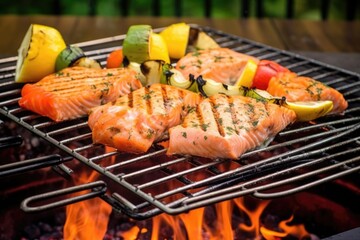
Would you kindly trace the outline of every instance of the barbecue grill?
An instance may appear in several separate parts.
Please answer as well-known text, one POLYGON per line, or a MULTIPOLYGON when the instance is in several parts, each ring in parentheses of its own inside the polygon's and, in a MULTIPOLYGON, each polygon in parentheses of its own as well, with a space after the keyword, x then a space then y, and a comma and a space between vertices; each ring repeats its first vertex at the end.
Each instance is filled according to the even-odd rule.
MULTIPOLYGON (((14 82, 14 74, 17 57, 0 59, 0 117, 15 123, 59 149, 59 154, 30 159, 15 163, 10 163, 0 167, 0 176, 8 176, 53 165, 63 176, 70 176, 76 173, 66 164, 74 159, 100 174, 101 179, 82 185, 60 189, 28 197, 22 202, 21 207, 25 212, 38 212, 63 206, 90 198, 99 197, 111 205, 113 209, 125 214, 134 219, 146 219, 164 212, 172 215, 242 196, 251 195, 257 198, 268 199, 287 196, 350 174, 360 174, 360 75, 289 52, 281 50, 207 27, 200 27, 222 46, 262 59, 273 60, 299 74, 311 77, 339 90, 349 102, 349 107, 343 115, 327 116, 311 122, 295 123, 284 130, 273 139, 259 148, 249 151, 236 160, 220 159, 212 160, 190 156, 166 156, 166 150, 155 144, 148 153, 141 155, 125 154, 98 144, 93 144, 86 117, 57 123, 29 111, 22 109, 18 106, 22 84, 14 82), (79 192, 83 190, 90 191, 77 197, 68 197, 69 193, 79 192), (59 196, 65 197, 58 201, 59 196)), ((125 35, 78 43, 87 56, 98 60, 104 65, 108 54, 122 45, 125 35)), ((0 139, 0 148, 21 144, 22 140, 20 136, 5 136, 0 139)))

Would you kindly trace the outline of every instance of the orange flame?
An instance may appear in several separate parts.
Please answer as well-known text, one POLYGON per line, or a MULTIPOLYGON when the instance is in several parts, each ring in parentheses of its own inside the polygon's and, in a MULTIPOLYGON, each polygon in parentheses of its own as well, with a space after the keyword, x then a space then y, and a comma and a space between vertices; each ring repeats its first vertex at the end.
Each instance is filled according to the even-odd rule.
POLYGON ((162 239, 160 230, 164 227, 171 227, 173 234, 173 239, 180 240, 187 239, 191 240, 200 239, 207 239, 214 240, 218 239, 231 240, 239 236, 235 236, 236 233, 243 232, 252 239, 257 239, 278 240, 283 239, 290 235, 291 236, 298 239, 303 239, 309 235, 303 224, 294 225, 290 225, 293 219, 293 216, 286 220, 281 221, 278 226, 282 231, 280 232, 266 228, 261 222, 261 216, 268 205, 269 205, 270 201, 259 201, 254 209, 250 209, 245 205, 244 198, 240 198, 219 203, 215 205, 216 219, 213 219, 212 224, 207 224, 205 220, 205 208, 196 209, 189 212, 175 216, 164 214, 162 214, 153 218, 153 224, 151 240, 155 240, 162 239), (232 225, 232 216, 235 205, 249 220, 251 225, 248 225, 241 223, 236 226, 232 225))
MULTIPOLYGON (((94 198, 69 205, 66 208, 66 214, 67 216, 63 232, 65 240, 99 239, 103 239, 106 232, 110 214, 112 210, 111 206, 102 200, 98 198, 94 198)), ((82 184, 96 180, 99 176, 98 172, 92 171, 89 173, 85 171, 82 171, 79 178, 74 180, 75 184, 82 184)), ((116 160, 112 157, 110 160, 112 162, 116 160)), ((110 148, 106 148, 106 151, 110 151, 110 148)), ((75 195, 83 194, 79 193, 75 195)))
POLYGON ((239 199, 234 199, 235 204, 237 205, 239 209, 246 213, 250 220, 251 225, 249 226, 244 224, 240 224, 239 227, 242 230, 252 233, 255 237, 257 240, 260 236, 260 218, 264 210, 268 205, 271 201, 261 201, 254 210, 251 211, 251 210, 246 207, 245 208, 244 198, 237 198, 239 199))
POLYGON ((303 239, 307 236, 309 235, 305 228, 302 224, 290 226, 288 225, 293 219, 293 214, 289 219, 281 221, 279 224, 279 228, 283 230, 283 232, 277 232, 269 230, 263 227, 261 228, 261 232, 266 239, 269 240, 277 239, 280 237, 284 238, 285 237, 289 235, 290 235, 297 238, 298 239, 303 239), (276 237, 278 238, 273 238, 276 237))
MULTIPOLYGON (((281 228, 281 231, 272 230, 263 225, 260 218, 271 201, 260 200, 251 208, 245 205, 245 197, 231 200, 222 202, 214 205, 214 211, 209 219, 207 219, 206 212, 207 208, 205 207, 174 216, 163 214, 153 217, 152 222, 151 240, 167 239, 169 238, 177 240, 193 240, 204 239, 215 240, 219 239, 230 240, 237 238, 255 239, 278 240, 286 238, 289 235, 298 239, 302 239, 310 235, 302 224, 295 225, 291 223, 294 217, 293 214, 290 218, 279 222, 277 230, 281 228), (247 223, 234 223, 232 217, 235 209, 243 216, 247 223), (164 234, 169 235, 169 231, 162 232, 162 229, 171 229, 170 236, 161 236, 164 234), (241 233, 247 236, 237 236, 241 233)), ((64 240, 89 239, 102 239, 105 235, 112 207, 99 198, 95 198, 70 205, 66 208, 67 218, 64 227, 64 240)), ((137 239, 139 235, 148 231, 145 227, 141 229, 137 226, 133 226, 132 228, 124 232, 119 233, 123 239, 137 239)), ((99 174, 92 170, 90 174, 84 172, 76 182, 80 184, 87 182, 96 180, 99 174)), ((115 158, 110 158, 111 163, 115 161, 115 158)), ((110 151, 110 147, 105 150, 110 151)))

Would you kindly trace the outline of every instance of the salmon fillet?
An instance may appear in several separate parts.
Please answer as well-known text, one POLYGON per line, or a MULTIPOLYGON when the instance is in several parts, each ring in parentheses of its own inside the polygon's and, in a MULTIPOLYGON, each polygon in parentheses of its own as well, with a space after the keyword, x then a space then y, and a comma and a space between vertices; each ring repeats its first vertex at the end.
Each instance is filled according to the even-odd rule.
POLYGON ((243 153, 260 145, 266 140, 275 135, 291 123, 295 121, 296 115, 294 111, 271 103, 266 103, 250 98, 242 96, 228 96, 221 94, 217 94, 201 102, 196 110, 188 114, 185 118, 182 124, 169 129, 169 147, 167 151, 168 155, 179 154, 189 154, 213 159, 218 158, 238 159, 243 153))
POLYGON ((179 124, 183 121, 184 116, 193 109, 202 99, 201 95, 196 93, 174 87, 169 85, 154 84, 149 87, 144 87, 134 91, 129 94, 119 98, 113 103, 109 103, 95 108, 90 112, 88 123, 92 131, 92 138, 94 143, 100 143, 117 149, 124 152, 137 153, 146 153, 153 143, 163 138, 169 128, 179 124))
POLYGON ((341 113, 349 106, 342 94, 335 89, 328 86, 320 82, 308 77, 299 76, 294 73, 279 73, 277 76, 272 78, 269 82, 267 90, 271 95, 280 97, 285 96, 288 101, 308 101, 331 100, 333 103, 333 110, 329 113, 341 113))
POLYGON ((201 50, 189 53, 179 60, 176 65, 176 69, 180 71, 187 79, 190 73, 196 77, 201 75, 205 78, 213 79, 215 81, 228 85, 232 85, 236 83, 241 74, 244 67, 249 59, 251 59, 256 63, 258 63, 258 59, 248 55, 242 54, 227 48, 214 48, 216 49, 201 50))
POLYGON ((136 71, 125 68, 99 69, 94 69, 82 67, 71 67, 47 76, 35 84, 26 84, 22 89, 21 93, 22 97, 19 101, 19 105, 23 108, 30 110, 44 116, 48 117, 57 122, 69 119, 73 119, 82 116, 87 115, 90 109, 96 106, 115 100, 119 97, 127 94, 132 91, 142 87, 140 80, 138 80, 136 71))

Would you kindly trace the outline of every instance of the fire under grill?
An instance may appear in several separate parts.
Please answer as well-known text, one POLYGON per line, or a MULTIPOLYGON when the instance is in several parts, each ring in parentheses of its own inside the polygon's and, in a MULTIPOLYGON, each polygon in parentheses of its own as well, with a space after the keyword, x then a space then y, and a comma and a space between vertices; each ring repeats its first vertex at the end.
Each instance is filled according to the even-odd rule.
MULTIPOLYGON (((166 156, 166 150, 155 144, 148 153, 143 155, 126 154, 92 143, 91 132, 88 126, 86 117, 59 123, 55 123, 46 118, 20 108, 17 103, 20 97, 20 92, 23 85, 14 82, 14 76, 16 57, 0 59, 0 118, 16 123, 61 150, 59 154, 7 164, 0 167, 0 177, 11 175, 48 166, 56 166, 58 171, 69 177, 77 173, 67 166, 67 162, 76 159, 91 170, 97 171, 101 178, 93 182, 69 188, 65 188, 26 198, 22 203, 22 209, 27 212, 36 212, 62 206, 90 198, 99 197, 110 204, 114 209, 135 219, 145 219, 163 212, 170 214, 177 214, 237 197, 248 195, 263 199, 267 199, 286 196, 350 174, 360 174, 360 75, 285 51, 274 48, 209 28, 202 28, 222 46, 263 59, 273 60, 299 74, 311 77, 339 90, 349 102, 349 106, 344 115, 325 117, 312 122, 296 123, 290 126, 264 146, 243 154, 240 159, 233 161, 225 159, 212 160, 189 156, 166 156), (66 196, 70 193, 86 190, 90 191, 77 197, 66 197, 60 200, 55 200, 60 196, 66 196), (44 204, 38 204, 44 200, 49 200, 44 204)), ((88 56, 98 60, 104 65, 108 54, 121 45, 125 35, 85 42, 77 44, 88 56)), ((0 150, 4 147, 21 144, 21 138, 17 136, 5 136, 0 138, 0 150)))

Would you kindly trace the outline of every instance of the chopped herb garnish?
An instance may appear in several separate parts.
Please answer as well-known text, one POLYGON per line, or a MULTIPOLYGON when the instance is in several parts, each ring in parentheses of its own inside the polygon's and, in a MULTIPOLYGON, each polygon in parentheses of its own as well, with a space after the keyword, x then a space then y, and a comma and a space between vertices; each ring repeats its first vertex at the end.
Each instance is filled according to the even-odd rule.
POLYGON ((193 52, 192 56, 199 56, 201 54, 197 51, 193 52))
POLYGON ((205 131, 206 131, 210 124, 208 122, 207 124, 203 123, 202 125, 201 123, 201 128, 205 131))
POLYGON ((145 100, 147 100, 151 99, 151 95, 149 94, 145 94, 142 98, 145 100))
POLYGON ((215 56, 214 62, 220 62, 222 58, 223 59, 225 57, 219 56, 215 56))
POLYGON ((226 129, 228 132, 229 133, 234 133, 235 131, 235 129, 231 127, 227 126, 226 129))
POLYGON ((218 122, 221 126, 223 124, 223 120, 224 119, 220 118, 219 117, 218 122))
POLYGON ((147 132, 146 138, 148 139, 152 138, 155 132, 153 129, 148 129, 147 132))
POLYGON ((57 72, 55 75, 56 77, 63 76, 65 74, 61 71, 57 72))
POLYGON ((122 131, 118 128, 114 127, 109 127, 108 130, 113 133, 116 134, 122 131))

